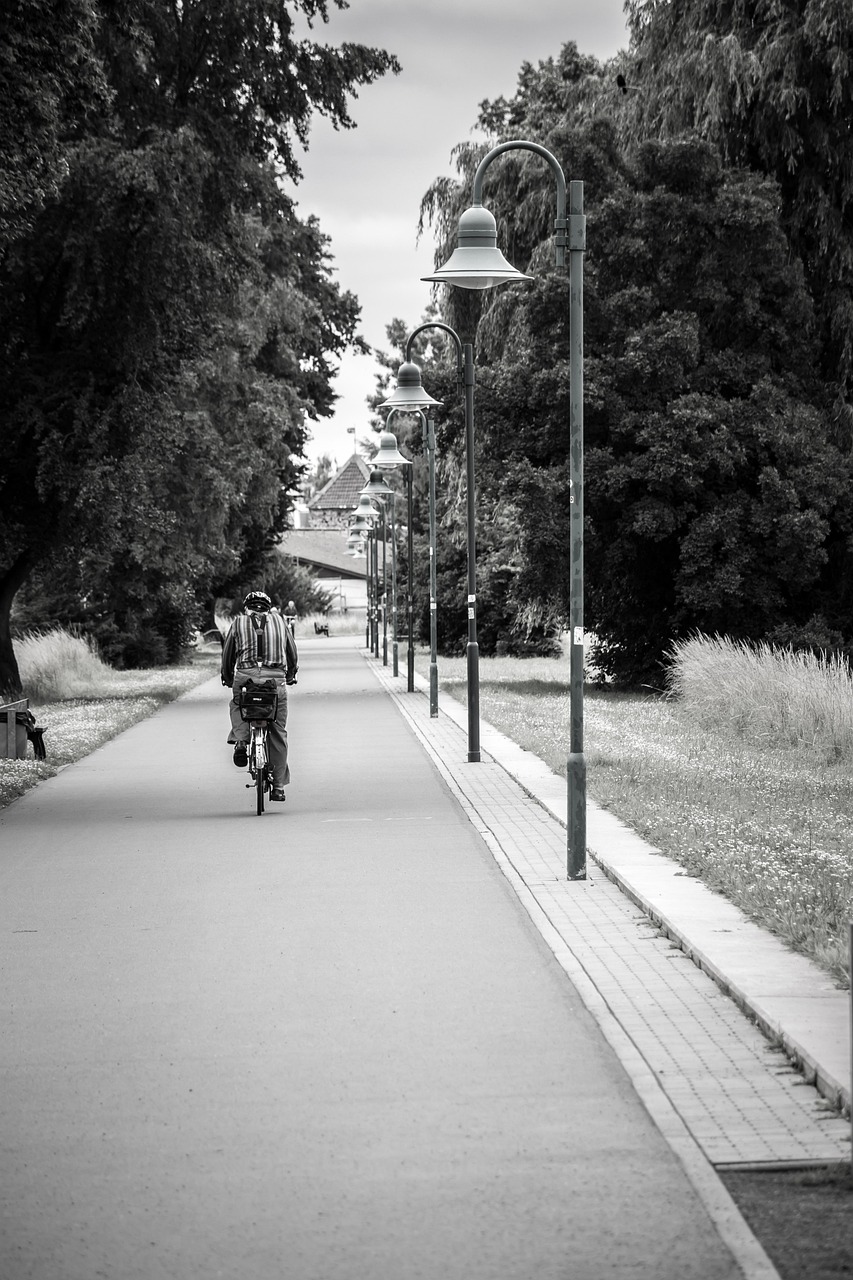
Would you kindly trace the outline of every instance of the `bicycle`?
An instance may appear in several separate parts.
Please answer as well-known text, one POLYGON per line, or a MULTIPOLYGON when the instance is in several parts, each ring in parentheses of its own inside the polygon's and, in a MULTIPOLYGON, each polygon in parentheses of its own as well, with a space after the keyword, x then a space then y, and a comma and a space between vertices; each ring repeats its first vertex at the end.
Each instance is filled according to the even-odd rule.
POLYGON ((265 808, 265 797, 273 788, 273 775, 267 744, 269 723, 275 720, 278 708, 278 696, 275 680, 256 681, 249 680, 240 690, 239 707, 241 719, 250 724, 250 738, 248 746, 248 768, 252 780, 246 784, 247 789, 255 788, 256 795, 257 815, 263 815, 265 808))

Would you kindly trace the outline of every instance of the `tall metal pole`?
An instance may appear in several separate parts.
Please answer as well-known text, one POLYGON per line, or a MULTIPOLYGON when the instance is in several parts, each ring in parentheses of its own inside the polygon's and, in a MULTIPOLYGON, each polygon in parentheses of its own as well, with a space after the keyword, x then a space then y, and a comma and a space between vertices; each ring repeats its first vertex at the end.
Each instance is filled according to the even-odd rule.
POLYGON ((428 460, 429 498, 429 584, 430 588, 429 603, 430 653, 429 678, 430 717, 438 717, 437 623, 436 508, 435 479, 435 445, 434 418, 423 418, 425 443, 428 460))
POLYGON ((585 245, 585 219, 583 213, 583 182, 570 182, 569 232, 570 281, 569 322, 570 368, 570 610, 570 750, 567 765, 568 801, 568 880, 586 880, 586 764, 584 754, 584 607, 583 542, 584 515, 583 504, 583 264, 585 245))
POLYGON ((388 666, 388 621, 387 598, 387 538, 385 508, 381 505, 382 547, 382 592, 381 597, 382 619, 382 661, 384 666, 388 666))
POLYGON ((468 707, 468 762, 480 762, 479 685, 479 649, 477 635, 476 554, 476 502, 474 456, 474 369, 472 344, 466 342, 463 346, 463 366, 465 409, 467 500, 468 616, 468 638, 466 650, 468 707))
POLYGON ((379 598, 379 556, 378 525, 374 525, 373 531, 374 545, 374 604, 373 627, 373 648, 374 656, 378 659, 380 655, 379 644, 379 613, 380 607, 379 598))
MULTIPOLYGON (((479 648, 477 640, 476 589, 476 538, 475 534, 476 500, 474 476, 474 425, 473 421, 474 377, 473 345, 462 342, 455 330, 442 322, 430 321, 416 328, 408 337, 406 343, 406 360, 410 362, 413 343, 418 334, 427 330, 438 329, 448 334, 455 344, 458 361, 458 375, 464 394, 466 440, 468 576, 468 642, 466 650, 468 713, 468 761, 480 761, 479 687, 479 648)), ((437 667, 433 673, 435 645, 431 645, 431 678, 436 680, 436 692, 431 701, 431 715, 437 715, 437 667)), ((434 593, 431 602, 431 639, 435 618, 434 593)), ((435 570, 435 545, 433 540, 431 551, 431 569, 435 570)), ((434 431, 432 437, 434 465, 434 431)), ((434 518, 434 501, 431 511, 434 518)))
POLYGON ((366 559, 365 568, 366 601, 365 640, 365 648, 370 649, 371 606, 372 594, 372 582, 370 548, 370 536, 368 530, 365 542, 366 559))
POLYGON ((392 673, 395 678, 399 673, 398 650, 398 614, 397 591, 397 557, 396 534, 396 496, 390 498, 391 527, 392 589, 392 673))
POLYGON ((408 633, 407 656, 407 692, 413 692, 415 687, 414 637, 413 633, 414 627, 413 616, 414 612, 413 595, 413 476, 414 468, 413 464, 406 467, 407 479, 407 555, 408 559, 407 582, 407 629, 408 633))

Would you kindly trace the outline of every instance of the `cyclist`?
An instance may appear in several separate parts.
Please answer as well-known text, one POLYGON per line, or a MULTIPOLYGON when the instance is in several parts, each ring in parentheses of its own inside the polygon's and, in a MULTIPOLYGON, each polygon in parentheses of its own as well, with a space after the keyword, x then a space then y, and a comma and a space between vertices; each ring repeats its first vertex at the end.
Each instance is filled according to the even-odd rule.
POLYGON ((297 619, 297 609, 293 600, 289 600, 283 612, 285 620, 291 632, 295 637, 295 627, 297 619))
POLYGON ((232 729, 227 741, 234 744, 233 762, 237 767, 244 768, 248 762, 249 725, 241 719, 238 702, 240 689, 250 679, 274 679, 278 694, 277 718, 269 726, 269 753, 273 771, 272 801, 286 800, 284 788, 290 781, 287 735, 287 699, 286 686, 295 683, 298 666, 298 655, 295 641, 281 614, 273 610, 271 598, 264 592, 255 590, 248 593, 243 602, 243 612, 234 617, 223 646, 221 666, 221 682, 233 690, 229 709, 232 729))

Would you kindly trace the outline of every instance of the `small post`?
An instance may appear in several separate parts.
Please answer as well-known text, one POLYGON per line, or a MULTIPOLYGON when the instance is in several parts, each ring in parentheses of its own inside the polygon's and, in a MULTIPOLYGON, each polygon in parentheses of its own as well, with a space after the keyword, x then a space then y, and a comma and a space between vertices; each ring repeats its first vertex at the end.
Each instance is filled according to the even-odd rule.
POLYGON ((851 921, 849 927, 850 934, 849 939, 849 968, 851 1001, 850 1020, 851 1042, 851 1103, 850 1110, 851 1132, 851 1169, 853 1169, 853 921, 851 921))

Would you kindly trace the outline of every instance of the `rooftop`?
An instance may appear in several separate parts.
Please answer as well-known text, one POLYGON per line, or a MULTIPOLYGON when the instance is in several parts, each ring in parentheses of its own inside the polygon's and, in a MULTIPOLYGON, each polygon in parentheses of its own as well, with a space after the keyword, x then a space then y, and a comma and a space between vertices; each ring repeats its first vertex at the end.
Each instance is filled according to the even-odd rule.
POLYGON ((354 453, 347 461, 316 495, 308 501, 309 511, 320 510, 351 510, 356 507, 362 490, 370 475, 370 470, 366 462, 354 453))

